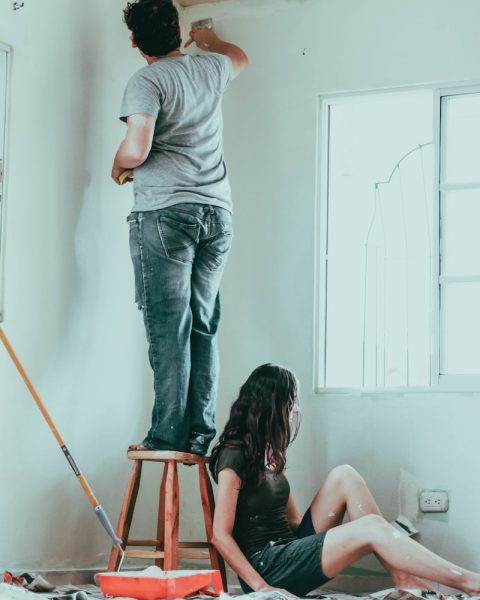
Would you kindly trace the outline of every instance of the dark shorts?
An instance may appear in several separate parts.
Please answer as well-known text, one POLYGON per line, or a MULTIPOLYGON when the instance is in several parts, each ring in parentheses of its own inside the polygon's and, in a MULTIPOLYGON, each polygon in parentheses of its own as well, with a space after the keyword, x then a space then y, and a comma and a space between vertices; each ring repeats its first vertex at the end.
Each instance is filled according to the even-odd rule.
MULTIPOLYGON (((270 542, 261 550, 249 557, 249 561, 255 569, 265 580, 271 586, 285 589, 298 596, 304 596, 309 592, 327 582, 329 578, 325 576, 322 569, 321 558, 324 540, 326 532, 315 533, 309 508, 304 516, 300 525, 296 532, 297 539, 285 541, 270 542)), ((240 580, 241 587, 246 594, 252 591, 246 583, 240 580)))

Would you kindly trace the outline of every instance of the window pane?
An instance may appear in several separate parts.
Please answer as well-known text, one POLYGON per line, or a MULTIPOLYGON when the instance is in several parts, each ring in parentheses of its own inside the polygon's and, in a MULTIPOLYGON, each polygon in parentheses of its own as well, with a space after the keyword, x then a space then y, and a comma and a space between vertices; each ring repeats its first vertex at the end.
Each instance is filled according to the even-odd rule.
POLYGON ((423 91, 389 94, 380 94, 343 99, 330 105, 329 149, 328 234, 326 289, 326 331, 325 382, 326 387, 396 386, 429 384, 430 378, 431 255, 433 200, 432 93, 423 91))
POLYGON ((442 110, 442 119, 446 119, 445 133, 442 142, 444 149, 445 163, 442 175, 442 183, 463 183, 480 182, 480 165, 479 161, 480 151, 480 94, 468 94, 470 95, 451 96, 444 99, 442 110))
POLYGON ((480 237, 479 233, 480 213, 480 190, 465 190, 445 193, 442 196, 442 252, 441 271, 442 275, 459 276, 464 275, 480 275, 480 237))
POLYGON ((464 375, 480 373, 480 283, 457 283, 442 285, 441 333, 442 341, 441 374, 450 375, 464 375))

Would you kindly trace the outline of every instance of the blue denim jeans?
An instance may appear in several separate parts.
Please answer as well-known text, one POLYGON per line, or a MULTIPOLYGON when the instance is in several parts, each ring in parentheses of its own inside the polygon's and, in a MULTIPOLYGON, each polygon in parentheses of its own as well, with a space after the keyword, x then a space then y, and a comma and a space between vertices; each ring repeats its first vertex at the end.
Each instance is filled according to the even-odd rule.
POLYGON ((155 398, 150 429, 143 443, 148 449, 187 451, 205 455, 210 442, 215 436, 215 413, 219 368, 217 337, 220 315, 219 287, 232 239, 232 216, 227 210, 210 205, 184 203, 168 208, 145 212, 132 212, 127 219, 130 227, 130 248, 135 277, 136 301, 143 314, 149 348, 149 359, 154 375, 155 398))

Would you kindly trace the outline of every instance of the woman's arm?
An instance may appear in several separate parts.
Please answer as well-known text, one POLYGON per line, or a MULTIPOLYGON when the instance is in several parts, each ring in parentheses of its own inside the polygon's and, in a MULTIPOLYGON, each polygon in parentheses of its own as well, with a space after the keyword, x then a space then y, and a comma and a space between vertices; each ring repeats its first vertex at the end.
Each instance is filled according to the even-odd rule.
POLYGON ((286 508, 287 519, 289 524, 293 531, 296 531, 300 524, 302 520, 302 516, 298 510, 295 499, 291 493, 290 493, 286 508))
POLYGON ((239 492, 241 487, 241 480, 233 469, 225 468, 218 474, 218 487, 214 517, 212 542, 232 568, 255 592, 270 587, 248 561, 232 536, 233 529, 239 492))

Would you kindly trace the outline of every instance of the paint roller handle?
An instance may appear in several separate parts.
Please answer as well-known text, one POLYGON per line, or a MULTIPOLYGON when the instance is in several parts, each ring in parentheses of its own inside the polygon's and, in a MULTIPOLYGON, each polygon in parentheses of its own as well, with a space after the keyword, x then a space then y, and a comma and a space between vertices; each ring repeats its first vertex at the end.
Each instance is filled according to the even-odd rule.
POLYGON ((114 545, 118 545, 122 549, 122 540, 119 538, 117 536, 106 513, 101 505, 97 505, 94 510, 101 524, 104 528, 112 540, 114 545))
POLYGON ((76 464, 74 459, 70 453, 45 407, 24 369, 10 343, 0 326, 0 338, 18 371, 50 428, 61 448, 74 473, 87 496, 90 503, 94 508, 96 514, 104 528, 113 541, 114 545, 118 546, 122 555, 122 562, 124 555, 122 544, 122 540, 117 537, 113 528, 104 510, 98 502, 92 490, 76 464))

